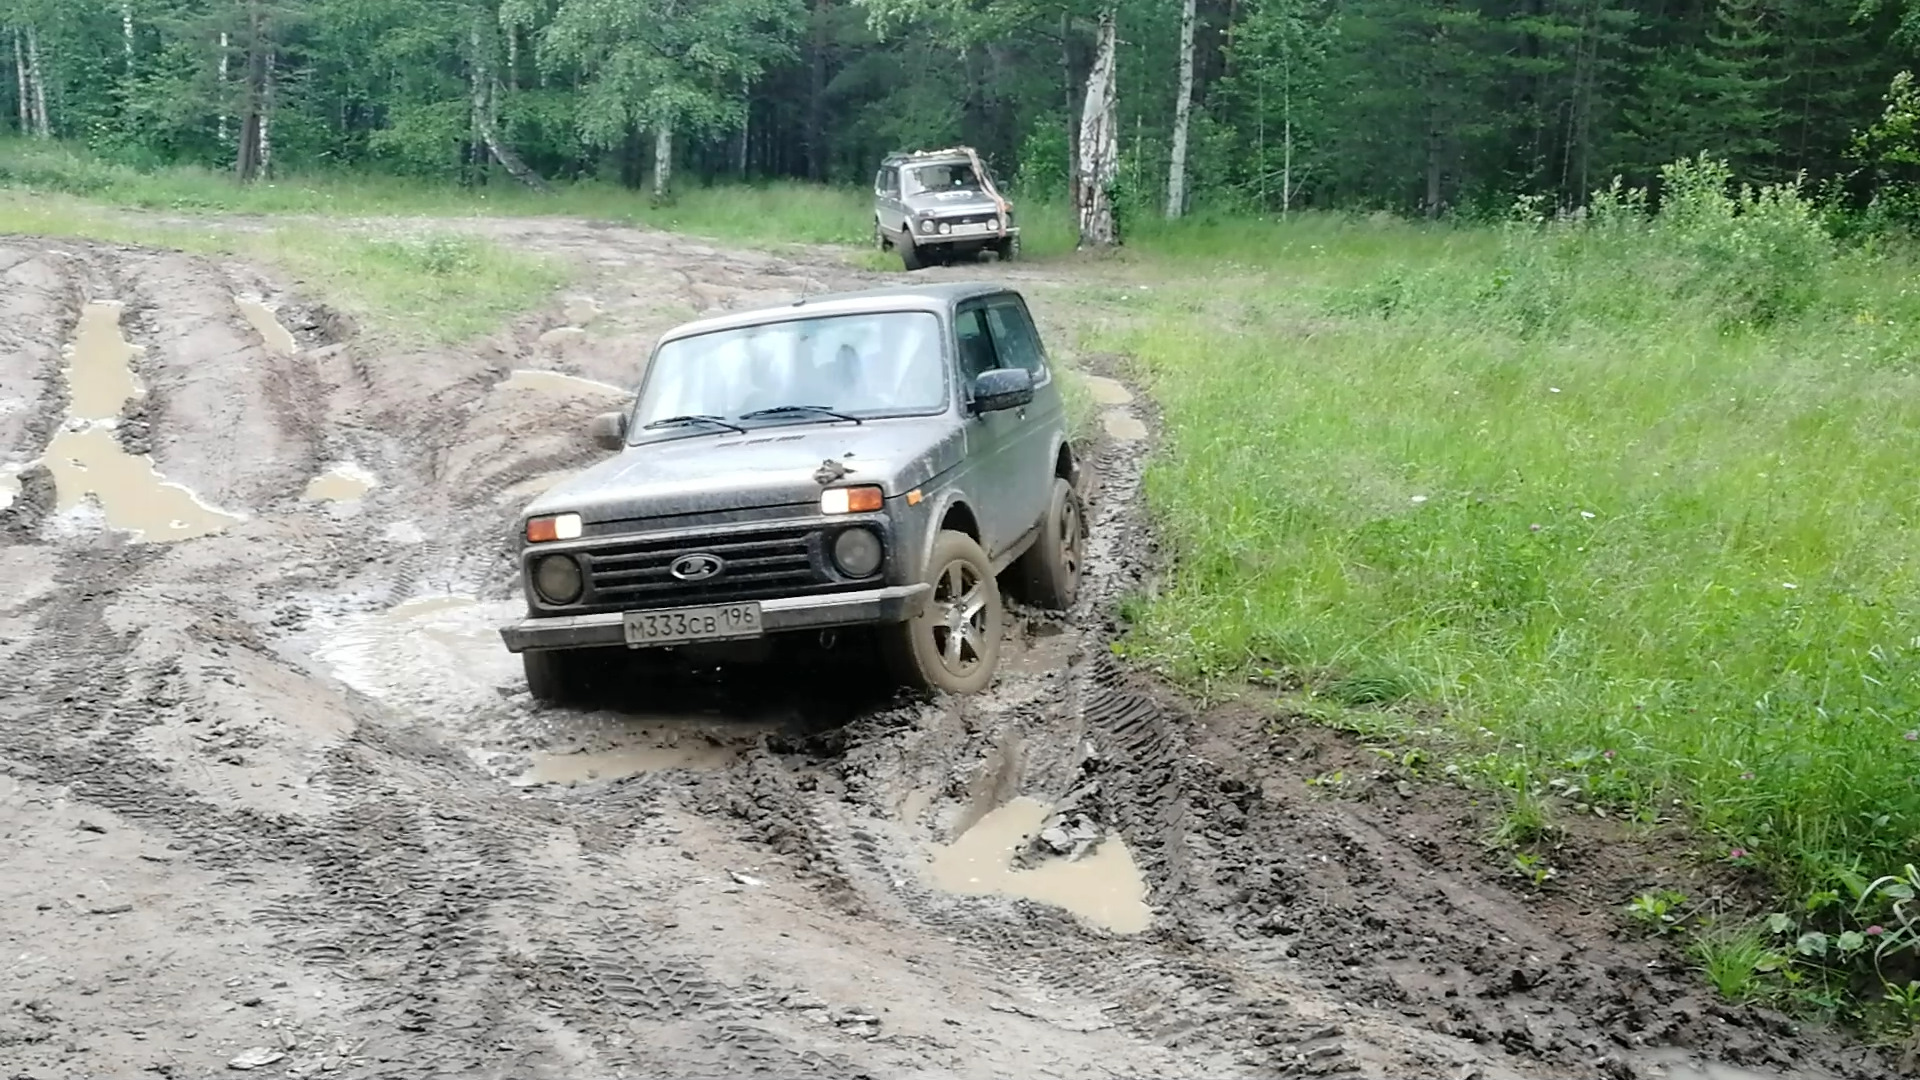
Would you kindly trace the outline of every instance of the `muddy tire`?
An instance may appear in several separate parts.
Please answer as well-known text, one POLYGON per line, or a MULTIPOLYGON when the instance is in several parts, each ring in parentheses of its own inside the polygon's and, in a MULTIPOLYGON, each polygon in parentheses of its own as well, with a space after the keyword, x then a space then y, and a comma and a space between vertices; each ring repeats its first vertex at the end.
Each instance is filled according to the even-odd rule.
POLYGON ((946 529, 936 537, 924 580, 935 588, 921 616, 883 630, 882 651, 896 680, 915 689, 967 694, 983 692, 993 680, 1001 645, 1003 603, 988 558, 977 542, 963 533, 946 529))
POLYGON ((920 251, 918 246, 912 239, 908 238, 898 248, 904 270, 910 272, 917 271, 925 267, 927 263, 920 251))
POLYGON ((1067 479, 1056 478, 1040 534, 1016 566, 1022 598, 1039 607, 1062 611, 1071 608, 1076 598, 1084 567, 1085 516, 1078 494, 1067 479))
POLYGON ((523 667, 531 696, 537 701, 550 704, 565 704, 579 701, 592 690, 593 659, 580 650, 529 650, 522 653, 523 667))
POLYGON ((999 262, 1011 262, 1018 257, 1020 250, 1020 240, 1018 235, 1013 235, 992 245, 999 262))

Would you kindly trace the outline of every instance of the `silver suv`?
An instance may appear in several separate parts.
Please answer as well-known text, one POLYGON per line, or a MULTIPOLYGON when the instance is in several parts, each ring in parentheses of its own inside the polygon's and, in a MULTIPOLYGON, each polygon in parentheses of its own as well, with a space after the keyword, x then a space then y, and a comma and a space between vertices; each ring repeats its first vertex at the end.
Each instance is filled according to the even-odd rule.
POLYGON ((677 327, 656 344, 631 410, 596 417, 593 435, 616 455, 548 490, 525 508, 518 529, 526 617, 500 630, 507 649, 522 655, 531 693, 541 700, 567 700, 593 680, 602 660, 629 649, 674 650, 707 660, 752 659, 777 638, 839 637, 847 630, 866 630, 899 681, 921 688, 971 694, 988 687, 997 664, 1002 635, 1002 576, 1031 604, 1058 609, 1072 605, 1080 581, 1085 524, 1059 384, 1022 296, 996 284, 945 284, 808 298, 788 306, 719 316, 677 327))
POLYGON ((1013 224, 1012 204, 999 192, 986 165, 971 147, 958 147, 941 150, 887 155, 876 174, 874 192, 875 244, 882 250, 897 250, 905 269, 912 272, 932 263, 948 264, 960 258, 973 259, 983 250, 992 250, 1004 261, 1018 256, 1020 230, 1013 224))

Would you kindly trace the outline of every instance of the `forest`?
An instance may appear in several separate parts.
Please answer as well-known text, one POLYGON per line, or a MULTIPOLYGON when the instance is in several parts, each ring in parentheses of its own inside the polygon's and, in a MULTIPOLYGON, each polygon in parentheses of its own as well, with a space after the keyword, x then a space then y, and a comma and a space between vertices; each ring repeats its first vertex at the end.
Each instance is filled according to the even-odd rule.
POLYGON ((1881 0, 302 0, 0 0, 0 124, 31 138, 69 141, 136 169, 188 163, 253 177, 349 168, 475 184, 600 179, 665 195, 682 182, 790 178, 857 184, 887 151, 961 142, 976 145, 1017 192, 1065 200, 1083 176, 1108 184, 1123 214, 1274 213, 1309 207, 1471 217, 1503 214, 1522 195, 1574 208, 1614 178, 1657 186, 1660 166, 1705 152, 1728 162, 1737 182, 1803 182, 1826 203, 1901 224, 1920 153, 1920 98, 1907 74, 1920 42, 1920 14, 1881 0))

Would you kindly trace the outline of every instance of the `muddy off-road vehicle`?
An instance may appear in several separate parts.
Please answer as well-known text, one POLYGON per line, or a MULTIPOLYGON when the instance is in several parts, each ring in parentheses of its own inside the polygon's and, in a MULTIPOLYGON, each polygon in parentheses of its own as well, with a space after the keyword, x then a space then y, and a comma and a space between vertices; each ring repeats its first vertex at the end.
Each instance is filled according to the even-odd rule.
POLYGON ((1015 259, 1019 251, 1019 229, 1013 224, 1012 205, 997 189, 990 171, 971 147, 958 147, 941 150, 891 154, 884 158, 874 181, 874 238, 880 250, 897 250, 907 271, 914 271, 933 263, 949 264, 960 259, 975 259, 982 250, 994 250, 1001 260, 1015 259))
POLYGON ((594 418, 593 438, 617 454, 541 494, 522 514, 520 564, 528 615, 500 630, 508 650, 522 655, 531 693, 544 701, 571 699, 625 649, 673 650, 692 662, 763 659, 780 640, 811 647, 864 637, 900 681, 919 688, 971 693, 988 687, 999 656, 1002 627, 1001 576, 1029 603, 1058 610, 1071 605, 1080 582, 1085 525, 1060 389, 1023 297, 998 285, 944 284, 809 298, 784 307, 724 315, 679 326, 656 344, 631 409, 594 418))

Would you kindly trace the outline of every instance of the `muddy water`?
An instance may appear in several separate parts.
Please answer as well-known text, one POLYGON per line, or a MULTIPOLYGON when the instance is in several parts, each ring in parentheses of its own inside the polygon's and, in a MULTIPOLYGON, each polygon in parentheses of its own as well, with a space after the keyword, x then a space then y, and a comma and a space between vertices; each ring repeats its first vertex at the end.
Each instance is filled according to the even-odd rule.
POLYGON ((618 386, 557 372, 528 369, 517 369, 498 385, 500 389, 527 390, 556 394, 627 397, 630 392, 618 386))
POLYGON ((163 480, 149 457, 129 455, 119 444, 112 429, 101 425, 77 430, 62 428, 49 443, 43 460, 55 479, 58 511, 65 512, 77 508, 90 496, 97 502, 109 528, 132 532, 138 541, 176 541, 215 534, 244 518, 206 505, 185 486, 163 480))
POLYGON ((297 344, 291 333, 278 320, 272 309, 257 301, 235 297, 235 302, 249 323, 261 336, 269 350, 283 356, 293 356, 297 350, 297 344))
POLYGON ((1643 1052, 1640 1057, 1650 1080, 1784 1080, 1778 1074, 1757 1072, 1726 1064, 1693 1061, 1687 1051, 1675 1048, 1663 1048, 1643 1052))
POLYGON ((128 343, 122 335, 119 324, 123 306, 119 301, 92 301, 83 308, 69 355, 69 364, 66 372, 70 399, 68 416, 91 420, 110 420, 118 417, 126 400, 144 392, 133 374, 132 362, 144 350, 128 343))
POLYGON ((24 470, 22 466, 16 464, 0 465, 0 510, 4 510, 11 506, 21 489, 19 473, 24 470))
POLYGON ((148 455, 133 456, 124 451, 109 424, 117 418, 128 399, 144 393, 133 373, 132 362, 143 351, 125 340, 118 325, 124 305, 117 301, 91 301, 82 309, 66 372, 70 399, 69 420, 48 443, 43 459, 55 479, 57 508, 64 513, 78 508, 90 497, 97 503, 108 527, 133 533, 138 541, 174 541, 215 534, 245 518, 204 504, 189 488, 164 480, 148 455))
POLYGON ((450 594, 415 598, 388 609, 344 619, 313 652, 342 682, 365 695, 396 705, 416 705, 460 699, 462 704, 495 699, 494 689, 522 677, 519 658, 505 650, 496 627, 524 613, 522 605, 516 601, 482 602, 468 596, 450 594))
POLYGON ((1133 400, 1133 395, 1124 385, 1115 380, 1101 376, 1085 376, 1084 379, 1095 402, 1102 406, 1122 406, 1130 404, 1133 400))
POLYGON ((360 499, 379 484, 378 478, 371 473, 351 462, 344 462, 313 478, 308 484, 302 497, 309 501, 353 502, 360 499))
POLYGON ((1097 925, 1121 934, 1137 933, 1148 928, 1153 913, 1145 903, 1146 885, 1126 846, 1118 837, 1109 837, 1091 853, 1074 862, 1054 858, 1031 870, 1013 869, 1012 854, 1040 828, 1051 809, 1045 804, 1023 796, 1014 799, 989 812, 951 844, 937 850, 925 873, 940 889, 962 895, 1002 895, 1023 898, 1063 908, 1097 925))
POLYGON ((1102 414, 1102 423, 1107 433, 1116 440, 1122 442, 1138 442, 1147 438, 1148 430, 1143 422, 1129 412, 1121 409, 1113 409, 1102 414))
POLYGON ((536 755, 532 767, 515 782, 521 784, 569 784, 618 779, 624 777, 669 770, 713 771, 725 768, 737 759, 746 748, 742 745, 719 745, 704 741, 675 745, 629 746, 583 753, 544 753, 536 755))

